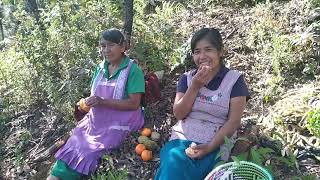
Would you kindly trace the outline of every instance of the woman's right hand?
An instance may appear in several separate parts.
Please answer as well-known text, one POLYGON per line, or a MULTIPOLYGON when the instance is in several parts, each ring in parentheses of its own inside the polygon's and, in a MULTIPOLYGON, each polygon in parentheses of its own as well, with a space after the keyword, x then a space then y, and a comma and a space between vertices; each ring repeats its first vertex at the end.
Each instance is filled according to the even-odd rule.
POLYGON ((192 87, 198 90, 199 89, 208 84, 212 78, 212 68, 208 66, 200 66, 197 72, 193 77, 191 83, 191 87, 192 87))
POLYGON ((209 145, 210 144, 200 144, 198 145, 190 146, 188 151, 186 151, 187 156, 193 159, 201 159, 212 151, 209 145))
POLYGON ((92 107, 98 106, 102 104, 103 99, 101 97, 97 96, 91 96, 86 98, 85 99, 86 105, 92 107))

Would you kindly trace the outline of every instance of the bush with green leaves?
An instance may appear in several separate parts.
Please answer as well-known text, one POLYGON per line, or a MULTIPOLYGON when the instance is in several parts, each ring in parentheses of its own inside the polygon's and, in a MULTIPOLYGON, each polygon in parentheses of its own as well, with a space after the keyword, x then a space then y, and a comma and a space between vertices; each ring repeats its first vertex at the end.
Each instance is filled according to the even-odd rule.
POLYGON ((36 103, 36 101, 33 97, 32 89, 33 89, 31 81, 34 74, 33 70, 29 69, 30 65, 26 60, 22 53, 16 53, 14 48, 12 47, 3 52, 0 53, 0 96, 3 100, 3 110, 2 114, 13 115, 17 112, 22 111, 25 109, 28 109, 28 105, 31 104, 36 103))
POLYGON ((113 164, 114 163, 112 159, 109 155, 104 155, 101 160, 101 164, 107 167, 107 170, 103 169, 98 170, 95 174, 91 175, 91 179, 94 180, 127 180, 128 178, 128 172, 126 168, 115 168, 113 164))
POLYGON ((147 5, 144 0, 136 0, 134 5, 136 12, 134 17, 133 36, 133 43, 131 51, 131 55, 136 58, 148 67, 151 71, 162 70, 166 68, 170 65, 175 64, 180 62, 180 54, 177 53, 177 50, 180 46, 181 39, 178 37, 182 36, 177 33, 177 28, 174 21, 180 18, 176 14, 181 14, 182 8, 181 4, 168 2, 163 2, 161 6, 155 7, 155 11, 149 14, 145 14, 145 9, 147 5))
POLYGON ((312 8, 316 8, 320 7, 320 0, 311 0, 310 3, 310 4, 312 8))
POLYGON ((307 127, 310 132, 314 135, 320 137, 320 109, 315 109, 308 112, 307 121, 307 127))
MULTIPOLYGON (((308 3, 306 2, 299 2, 300 7, 302 8, 296 7, 295 12, 289 8, 284 8, 284 10, 278 9, 280 3, 276 2, 269 2, 265 4, 259 4, 252 9, 255 14, 247 35, 247 45, 256 52, 256 56, 259 57, 259 61, 256 65, 260 71, 265 73, 262 78, 266 88, 262 92, 265 102, 274 102, 288 85, 292 84, 298 81, 303 82, 309 79, 315 79, 317 72, 317 67, 319 66, 318 57, 315 55, 318 48, 317 41, 317 35, 304 25, 303 24, 299 25, 300 30, 298 31, 289 24, 293 21, 293 16, 287 16, 286 13, 303 13, 303 9, 307 7, 308 3)), ((289 6, 290 2, 286 5, 289 6)))
POLYGON ((89 92, 90 81, 90 77, 95 66, 100 61, 97 46, 100 33, 105 29, 112 27, 120 27, 122 10, 120 5, 111 1, 98 2, 88 1, 71 2, 51 1, 42 5, 42 10, 38 21, 33 14, 27 12, 22 4, 16 5, 15 17, 20 23, 15 36, 15 48, 12 48, 2 53, 3 59, 1 68, 5 69, 2 74, 1 81, 4 81, 5 86, 2 92, 4 99, 14 106, 17 113, 20 109, 16 107, 23 106, 30 109, 34 109, 33 105, 39 108, 44 108, 50 106, 62 113, 70 114, 72 106, 80 97, 89 92), (14 88, 14 94, 11 98, 7 95, 14 88), (12 79, 3 73, 11 74, 12 79))

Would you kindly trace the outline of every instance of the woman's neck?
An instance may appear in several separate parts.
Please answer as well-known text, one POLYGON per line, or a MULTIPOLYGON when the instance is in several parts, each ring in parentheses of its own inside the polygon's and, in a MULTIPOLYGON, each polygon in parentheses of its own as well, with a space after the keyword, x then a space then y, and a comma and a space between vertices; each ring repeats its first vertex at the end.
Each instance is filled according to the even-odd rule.
POLYGON ((110 66, 113 67, 117 67, 115 68, 119 67, 122 62, 122 61, 124 57, 125 56, 121 56, 121 58, 115 61, 109 61, 110 66))

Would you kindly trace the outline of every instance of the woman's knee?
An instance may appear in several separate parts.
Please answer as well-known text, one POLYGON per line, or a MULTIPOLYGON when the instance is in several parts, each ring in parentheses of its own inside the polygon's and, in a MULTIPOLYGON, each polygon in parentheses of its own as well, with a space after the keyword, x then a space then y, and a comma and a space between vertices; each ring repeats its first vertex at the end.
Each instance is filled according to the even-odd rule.
POLYGON ((166 162, 164 163, 173 167, 177 164, 179 164, 179 166, 182 166, 188 163, 188 158, 185 153, 186 152, 182 151, 178 148, 173 148, 165 152, 163 152, 161 156, 165 158, 163 158, 166 162))

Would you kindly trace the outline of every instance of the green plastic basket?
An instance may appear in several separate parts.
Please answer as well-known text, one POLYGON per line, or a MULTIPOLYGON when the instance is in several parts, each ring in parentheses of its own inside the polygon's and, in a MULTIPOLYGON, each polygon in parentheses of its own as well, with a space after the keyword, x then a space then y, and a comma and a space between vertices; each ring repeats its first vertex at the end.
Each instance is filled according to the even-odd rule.
POLYGON ((267 170, 256 164, 249 162, 245 161, 242 161, 238 162, 231 162, 224 164, 221 165, 215 168, 206 176, 205 180, 273 180, 272 176, 271 175, 267 170))

